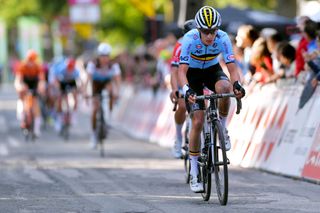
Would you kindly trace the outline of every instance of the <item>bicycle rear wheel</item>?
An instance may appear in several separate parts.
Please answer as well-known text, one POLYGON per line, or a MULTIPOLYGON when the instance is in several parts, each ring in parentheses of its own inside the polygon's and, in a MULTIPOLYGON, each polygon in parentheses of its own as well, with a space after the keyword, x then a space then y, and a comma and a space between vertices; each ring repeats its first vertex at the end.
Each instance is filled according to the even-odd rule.
POLYGON ((190 167, 191 169, 190 164, 189 155, 187 152, 184 156, 184 161, 185 177, 185 181, 188 185, 190 181, 190 167))
POLYGON ((225 141, 223 132, 223 128, 220 122, 221 121, 215 121, 212 127, 212 134, 214 137, 213 153, 214 153, 213 157, 214 169, 215 177, 216 189, 219 201, 221 205, 226 205, 228 200, 228 161, 225 148, 225 141))
POLYGON ((184 134, 185 144, 183 148, 185 154, 183 156, 184 161, 185 177, 185 181, 188 185, 190 181, 190 167, 189 150, 189 140, 190 124, 188 120, 187 119, 186 128, 184 134))
POLYGON ((101 111, 100 110, 97 114, 96 120, 97 124, 97 131, 96 133, 99 145, 100 152, 100 156, 103 157, 104 157, 104 140, 106 137, 106 124, 105 124, 103 116, 101 111))

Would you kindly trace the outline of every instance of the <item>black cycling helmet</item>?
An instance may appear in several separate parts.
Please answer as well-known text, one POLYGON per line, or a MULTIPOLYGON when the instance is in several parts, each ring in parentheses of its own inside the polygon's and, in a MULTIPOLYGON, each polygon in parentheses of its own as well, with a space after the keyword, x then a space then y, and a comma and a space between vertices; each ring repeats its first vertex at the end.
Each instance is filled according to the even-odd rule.
POLYGON ((196 23, 194 19, 190 19, 186 21, 185 20, 184 27, 184 34, 193 29, 196 29, 197 27, 196 23))

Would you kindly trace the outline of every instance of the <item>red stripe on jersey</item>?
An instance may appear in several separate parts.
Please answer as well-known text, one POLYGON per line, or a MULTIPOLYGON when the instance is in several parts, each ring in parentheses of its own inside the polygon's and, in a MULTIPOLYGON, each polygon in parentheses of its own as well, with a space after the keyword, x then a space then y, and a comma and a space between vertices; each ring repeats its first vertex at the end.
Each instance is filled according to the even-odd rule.
POLYGON ((173 66, 175 65, 179 65, 180 56, 181 52, 181 43, 178 41, 177 41, 174 48, 173 53, 171 60, 171 65, 173 66))

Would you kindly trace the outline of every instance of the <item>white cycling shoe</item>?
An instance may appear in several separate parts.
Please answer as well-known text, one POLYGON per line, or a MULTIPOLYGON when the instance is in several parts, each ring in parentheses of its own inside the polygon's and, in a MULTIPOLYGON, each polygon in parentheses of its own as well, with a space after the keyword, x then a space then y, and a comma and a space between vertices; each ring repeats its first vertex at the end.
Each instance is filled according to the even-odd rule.
POLYGON ((173 153, 174 158, 178 159, 182 158, 182 151, 181 149, 182 143, 178 141, 175 141, 174 146, 172 150, 172 155, 173 153))
POLYGON ((225 146, 226 151, 229 151, 231 149, 231 145, 230 138, 228 134, 228 131, 225 127, 224 132, 225 146))
POLYGON ((90 148, 92 149, 96 149, 98 144, 97 138, 95 134, 93 134, 91 135, 90 144, 90 148))
POLYGON ((204 191, 203 184, 202 182, 199 182, 197 176, 194 176, 190 175, 190 187, 191 191, 195 192, 196 193, 200 193, 204 191))

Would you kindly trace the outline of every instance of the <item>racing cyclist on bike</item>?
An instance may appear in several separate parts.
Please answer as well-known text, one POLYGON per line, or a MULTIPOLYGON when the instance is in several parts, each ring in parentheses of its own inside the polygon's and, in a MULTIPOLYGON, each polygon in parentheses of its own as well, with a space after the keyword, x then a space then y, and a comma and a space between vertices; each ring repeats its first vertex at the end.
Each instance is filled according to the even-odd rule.
MULTIPOLYGON (((233 84, 233 90, 237 98, 241 98, 245 95, 245 91, 239 82, 240 78, 235 61, 231 42, 226 32, 223 31, 218 28, 221 24, 221 18, 219 13, 212 7, 208 6, 204 6, 196 13, 195 18, 197 29, 193 29, 184 35, 182 42, 179 69, 179 76, 180 84, 183 85, 183 91, 187 105, 193 113, 192 124, 190 135, 189 153, 191 164, 190 177, 190 187, 193 192, 203 192, 203 184, 198 182, 198 158, 200 154, 200 134, 203 126, 204 118, 204 101, 196 100, 196 95, 202 95, 204 86, 217 93, 228 93, 232 91, 233 84), (221 52, 230 76, 231 82, 223 71, 219 64, 218 57, 221 52)), ((230 150, 231 146, 230 141, 226 127, 226 122, 230 104, 230 98, 225 98, 218 102, 220 119, 222 124, 225 129, 224 134, 226 146, 226 150, 230 150)))
MULTIPOLYGON (((171 61, 171 76, 170 81, 172 90, 170 94, 170 98, 172 102, 178 105, 178 107, 176 111, 175 112, 174 117, 176 129, 176 137, 173 149, 172 151, 175 158, 180 158, 182 157, 182 153, 181 149, 182 145, 182 129, 184 122, 186 118, 186 110, 185 103, 183 99, 179 99, 179 95, 181 98, 182 91, 182 87, 178 87, 178 75, 179 59, 181 51, 181 46, 182 38, 180 38, 176 43, 176 44, 173 51, 173 55, 171 61)), ((194 19, 189 19, 191 20, 187 20, 184 24, 184 34, 191 30, 196 28, 196 24, 194 19)))
POLYGON ((80 73, 78 69, 76 69, 75 64, 76 60, 72 57, 68 57, 64 59, 63 58, 63 62, 56 65, 53 72, 54 72, 54 81, 57 86, 58 87, 60 92, 57 98, 58 100, 57 112, 56 121, 56 129, 59 133, 61 130, 63 117, 62 112, 62 102, 64 97, 65 99, 66 97, 68 106, 70 107, 70 103, 68 102, 67 93, 71 91, 72 97, 74 102, 73 107, 71 110, 71 120, 73 124, 75 120, 75 115, 78 103, 77 94, 78 96, 77 85, 77 81, 78 81, 80 77, 80 73))
MULTIPOLYGON (((38 54, 34 50, 30 49, 27 53, 24 61, 20 65, 17 71, 14 83, 14 85, 19 97, 18 104, 18 108, 23 108, 17 111, 24 112, 27 107, 27 102, 25 98, 29 90, 32 90, 33 100, 35 101, 32 101, 33 105, 28 107, 32 107, 32 111, 34 112, 34 133, 36 137, 40 137, 41 120, 41 116, 39 104, 35 94, 41 93, 44 94, 45 88, 45 76, 42 67, 38 61, 38 54)), ((25 118, 26 114, 22 112, 21 123, 21 127, 23 130, 26 126, 25 118)))
POLYGON ((92 89, 93 101, 92 99, 93 107, 91 117, 92 130, 91 143, 91 148, 96 148, 97 144, 96 127, 96 117, 100 104, 101 104, 98 95, 100 95, 105 88, 108 92, 109 96, 109 108, 110 111, 112 106, 112 101, 114 98, 114 90, 120 91, 119 90, 120 85, 116 82, 115 85, 115 89, 111 81, 118 81, 119 77, 121 73, 120 67, 118 63, 112 63, 110 57, 111 51, 112 49, 110 45, 106 43, 100 43, 97 50, 98 57, 93 61, 88 62, 87 69, 88 74, 88 78, 84 86, 85 91, 90 80, 92 84, 92 89))

